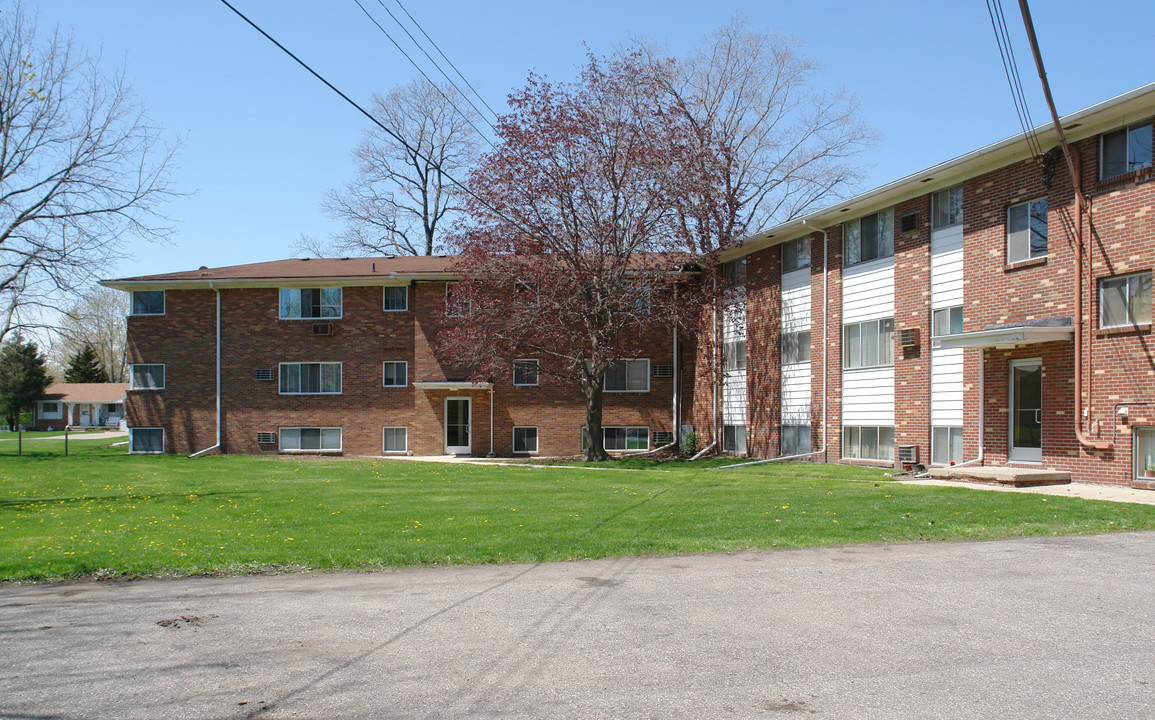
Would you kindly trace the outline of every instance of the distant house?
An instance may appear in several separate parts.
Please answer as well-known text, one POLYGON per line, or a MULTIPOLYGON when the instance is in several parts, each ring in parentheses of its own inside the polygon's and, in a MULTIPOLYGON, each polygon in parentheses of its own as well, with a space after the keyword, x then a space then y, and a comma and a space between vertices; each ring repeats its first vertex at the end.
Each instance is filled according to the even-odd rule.
POLYGON ((74 427, 108 427, 119 428, 124 418, 124 402, 129 383, 58 383, 51 386, 38 399, 35 407, 34 430, 60 429, 67 425, 74 427))

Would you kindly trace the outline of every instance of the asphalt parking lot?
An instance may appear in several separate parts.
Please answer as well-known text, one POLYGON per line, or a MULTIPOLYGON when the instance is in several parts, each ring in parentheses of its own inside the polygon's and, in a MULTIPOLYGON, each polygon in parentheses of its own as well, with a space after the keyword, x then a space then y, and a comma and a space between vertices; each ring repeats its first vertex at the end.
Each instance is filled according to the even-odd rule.
POLYGON ((556 564, 409 569, 383 572, 0 586, 0 718, 805 718, 1147 718, 1155 714, 1155 628, 1147 616, 1155 598, 1155 532, 989 542, 858 546, 828 549, 600 560, 556 564))

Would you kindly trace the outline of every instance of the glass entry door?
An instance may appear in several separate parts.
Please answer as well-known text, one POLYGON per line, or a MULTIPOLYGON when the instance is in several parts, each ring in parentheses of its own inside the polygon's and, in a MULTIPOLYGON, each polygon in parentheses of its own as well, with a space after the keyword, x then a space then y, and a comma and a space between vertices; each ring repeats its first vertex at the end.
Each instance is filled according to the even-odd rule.
POLYGON ((1041 384, 1042 379, 1041 360, 1037 359, 1012 360, 1010 382, 1011 404, 1010 429, 1010 448, 1008 459, 1012 461, 1041 462, 1042 389, 1041 384))
POLYGON ((471 454, 471 398, 447 398, 445 402, 445 453, 450 454, 471 454))

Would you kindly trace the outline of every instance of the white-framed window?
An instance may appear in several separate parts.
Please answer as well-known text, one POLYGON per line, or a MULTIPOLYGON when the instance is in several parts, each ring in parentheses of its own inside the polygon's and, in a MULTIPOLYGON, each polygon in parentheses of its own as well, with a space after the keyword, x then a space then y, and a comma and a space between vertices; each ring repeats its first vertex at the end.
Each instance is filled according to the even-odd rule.
POLYGON ((383 364, 383 387, 405 387, 408 385, 407 372, 408 361, 385 361, 383 364))
POLYGON ((931 219, 932 229, 938 229, 955 225, 963 221, 963 189, 961 185, 939 191, 932 195, 932 208, 931 219))
POLYGON ((744 453, 747 451, 746 437, 746 425, 723 425, 723 451, 727 452, 744 453))
POLYGON ((744 257, 731 261, 722 264, 722 269, 723 277, 732 285, 736 287, 744 286, 746 281, 747 271, 747 258, 744 257))
POLYGON ((789 365, 810 362, 810 330, 789 333, 783 333, 781 337, 781 365, 789 365))
POLYGON ((153 290, 149 291, 132 291, 132 305, 131 314, 135 316, 160 315, 165 315, 165 291, 161 290, 153 290))
POLYGON ((887 209, 843 224, 844 246, 844 266, 851 266, 881 258, 893 256, 893 209, 887 209))
POLYGON ((63 416, 61 403, 57 402, 41 402, 39 415, 40 419, 62 419, 63 416))
POLYGON ((538 427, 513 427, 513 443, 512 447, 515 454, 533 454, 538 452, 538 427))
POLYGON ((458 283, 446 283, 445 290, 445 313, 447 317, 459 317, 468 316, 471 311, 471 301, 467 298, 462 298, 459 293, 456 297, 454 291, 458 283))
POLYGON ((811 238, 807 236, 782 244, 782 272, 785 273, 811 266, 811 238))
POLYGON ((407 427, 383 427, 383 453, 404 453, 408 451, 407 442, 407 427))
POLYGON ((893 318, 885 318, 844 325, 843 348, 844 369, 853 369, 893 365, 893 318))
POLYGON ((892 461, 894 450, 894 426, 844 426, 842 456, 847 459, 866 459, 892 461))
MULTIPOLYGON (((607 427, 603 426, 603 436, 604 448, 608 451, 643 450, 649 449, 649 428, 640 426, 615 426, 607 427)), ((582 427, 582 447, 584 451, 588 446, 588 428, 582 427)))
POLYGON ((157 390, 165 388, 165 364, 131 364, 130 369, 130 389, 138 390, 143 389, 157 390))
POLYGON ((516 386, 535 386, 539 385, 539 359, 519 359, 514 361, 513 366, 513 384, 516 386))
POLYGON ((932 311, 932 321, 931 328, 933 337, 959 334, 963 332, 963 306, 959 305, 932 311))
POLYGON ((804 454, 811 451, 811 425, 781 425, 780 430, 780 454, 785 457, 804 454))
POLYGON ((932 431, 931 463, 938 465, 944 465, 963 462, 963 427, 935 426, 932 431))
POLYGON ((408 286, 389 286, 383 288, 383 310, 387 312, 399 312, 408 310, 408 286))
POLYGON ((739 340, 731 341, 723 343, 723 354, 724 370, 731 371, 745 370, 747 366, 747 340, 739 340))
POLYGON ((279 363, 279 388, 280 394, 340 394, 342 390, 342 362, 315 362, 295 363, 279 363))
POLYGON ((1155 427, 1136 427, 1133 431, 1134 477, 1152 479, 1155 475, 1155 427), (1152 475, 1147 475, 1150 468, 1152 475))
POLYGON ((650 363, 649 359, 634 359, 632 360, 621 360, 614 363, 606 370, 604 381, 604 392, 649 392, 650 363))
POLYGON ((302 320, 337 319, 342 318, 342 288, 282 288, 280 292, 280 319, 302 320))
POLYGON ((129 453, 134 454, 156 454, 164 452, 164 428, 130 428, 129 453))
POLYGON ((279 431, 279 450, 287 452, 319 452, 323 451, 338 452, 342 450, 342 427, 281 427, 279 431))
POLYGON ((1130 325, 1146 324, 1151 322, 1152 291, 1152 273, 1148 271, 1119 277, 1104 278, 1100 280, 1100 327, 1118 327, 1130 325))
POLYGON ((1009 206, 1007 213, 1007 264, 1048 256, 1048 200, 1044 197, 1009 206))
POLYGON ((1101 135, 1100 158, 1100 179, 1107 179, 1128 173, 1143 168, 1152 167, 1152 121, 1148 120, 1108 133, 1101 135))

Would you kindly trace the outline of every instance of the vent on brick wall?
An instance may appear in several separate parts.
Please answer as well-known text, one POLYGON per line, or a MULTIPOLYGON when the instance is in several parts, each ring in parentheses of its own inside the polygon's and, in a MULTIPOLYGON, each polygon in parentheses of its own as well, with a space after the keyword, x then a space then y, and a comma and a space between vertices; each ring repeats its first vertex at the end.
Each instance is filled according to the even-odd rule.
POLYGON ((918 329, 916 328, 901 329, 899 333, 898 343, 899 347, 904 348, 917 347, 919 344, 918 329))
POLYGON ((911 212, 900 217, 899 224, 900 232, 902 233, 914 231, 918 229, 918 212, 911 212))
POLYGON ((673 432, 666 432, 654 431, 652 434, 652 439, 654 447, 660 447, 673 443, 673 432))
POLYGON ((914 464, 918 462, 918 445, 900 445, 897 449, 899 462, 905 464, 914 464))
POLYGON ((329 336, 333 334, 333 330, 334 328, 333 323, 327 322, 315 323, 312 326, 312 334, 316 336, 329 336))
POLYGON ((271 444, 276 443, 277 437, 275 432, 257 432, 257 444, 271 444))
POLYGON ((274 371, 271 369, 256 369, 256 380, 261 381, 272 381, 274 378, 274 371))
POLYGON ((673 376, 673 364, 652 364, 652 377, 659 378, 669 378, 673 376))

